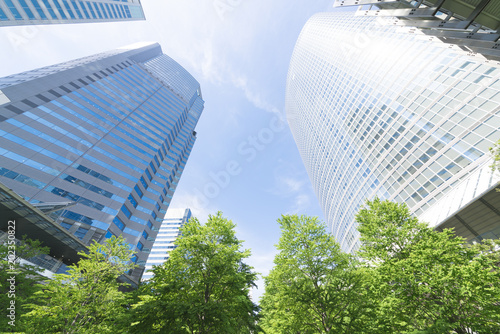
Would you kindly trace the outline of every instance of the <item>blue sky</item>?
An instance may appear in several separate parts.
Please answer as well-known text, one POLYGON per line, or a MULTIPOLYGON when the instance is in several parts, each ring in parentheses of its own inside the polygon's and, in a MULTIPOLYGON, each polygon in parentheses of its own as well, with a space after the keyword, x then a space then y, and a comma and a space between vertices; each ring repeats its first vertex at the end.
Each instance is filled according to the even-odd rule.
MULTIPOLYGON (((12 27, 1 27, 0 32, 0 77, 97 53, 141 41, 159 42, 164 52, 185 67, 200 83, 205 104, 205 108, 197 128, 198 137, 170 207, 190 207, 194 215, 204 222, 209 214, 220 210, 237 224, 238 238, 245 240, 245 247, 252 249, 252 257, 248 261, 260 273, 267 274, 276 252, 274 246, 279 240, 279 228, 275 220, 282 214, 296 213, 323 217, 316 198, 285 119, 284 110, 286 76, 290 59, 296 39, 307 19, 315 13, 332 10, 333 1, 245 0, 142 0, 147 21, 109 23, 12 27)), ((262 294, 264 285, 259 281, 259 290, 254 292, 254 298, 262 294)))

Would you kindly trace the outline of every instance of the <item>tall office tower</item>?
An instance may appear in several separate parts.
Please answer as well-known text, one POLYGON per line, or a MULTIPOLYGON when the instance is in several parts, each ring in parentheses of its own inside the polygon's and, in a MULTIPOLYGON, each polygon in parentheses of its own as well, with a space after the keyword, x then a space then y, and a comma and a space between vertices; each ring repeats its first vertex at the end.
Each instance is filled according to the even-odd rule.
POLYGON ((117 21, 144 20, 145 18, 140 0, 94 0, 92 1, 86 0, 0 0, 0 26, 13 26, 17 25, 75 23, 106 22, 117 21))
MULTIPOLYGON (((467 38, 466 34, 489 39, 492 31, 473 28, 475 32, 441 29, 438 23, 453 16, 442 8, 434 14, 445 18, 429 18, 420 12, 422 22, 410 24, 403 18, 388 16, 379 8, 368 15, 364 7, 357 12, 336 12, 315 14, 305 25, 295 46, 288 73, 286 93, 286 111, 290 127, 330 229, 345 251, 354 251, 359 245, 359 237, 354 220, 355 214, 366 199, 377 197, 407 204, 418 217, 437 228, 454 227, 457 233, 471 240, 500 235, 499 195, 492 190, 500 178, 491 172, 488 150, 500 137, 500 65, 491 58, 499 55, 486 40, 467 38), (432 21, 438 28, 426 31, 413 27, 426 21, 432 21), (485 49, 491 47, 485 55, 470 51, 485 49), (442 40, 442 36, 448 34, 456 37, 442 40)), ((374 0, 346 1, 342 3, 368 3, 374 0)), ((397 7, 410 15, 412 9, 397 7)), ((402 5, 402 0, 391 5, 402 5)), ((457 25, 462 20, 452 19, 457 25)), ((389 15, 397 14, 391 9, 389 15)))
POLYGON ((176 247, 174 243, 180 234, 180 229, 192 216, 190 209, 168 209, 168 210, 164 218, 150 254, 146 263, 144 275, 142 276, 142 280, 145 281, 153 277, 153 273, 151 271, 154 265, 160 265, 168 260, 170 251, 176 247))
POLYGON ((132 259, 140 266, 131 276, 139 282, 146 259, 196 138, 195 128, 204 104, 198 82, 181 66, 162 52, 159 44, 143 44, 128 47, 7 77, 0 80, 0 181, 31 203, 73 202, 74 206, 66 206, 49 214, 61 225, 87 245, 93 240, 101 241, 113 235, 123 235, 132 249, 139 253, 132 259))

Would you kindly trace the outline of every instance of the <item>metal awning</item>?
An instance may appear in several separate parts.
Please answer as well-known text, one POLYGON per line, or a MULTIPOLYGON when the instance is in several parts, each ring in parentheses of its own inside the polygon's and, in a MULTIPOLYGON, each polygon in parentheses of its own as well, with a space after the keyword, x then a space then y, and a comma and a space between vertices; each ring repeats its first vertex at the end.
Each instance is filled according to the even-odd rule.
POLYGON ((474 22, 493 30, 498 30, 500 27, 500 2, 497 0, 447 0, 443 2, 442 0, 426 0, 425 3, 431 6, 439 6, 441 2, 441 7, 446 10, 451 12, 465 20, 472 18, 474 22))
POLYGON ((479 242, 484 239, 495 239, 500 238, 500 194, 495 187, 456 213, 437 227, 438 231, 447 228, 453 228, 456 234, 465 238, 470 242, 476 241, 479 242))
POLYGON ((467 21, 474 22, 487 28, 495 31, 500 28, 500 2, 497 0, 335 0, 333 7, 375 5, 381 10, 387 11, 385 14, 380 12, 375 15, 388 15, 399 16, 409 18, 430 17, 442 10, 463 21, 467 21))
POLYGON ((15 221, 15 234, 16 238, 20 239, 25 235, 31 239, 37 239, 50 248, 50 256, 60 260, 67 265, 73 264, 79 261, 82 257, 76 253, 82 251, 86 251, 87 247, 77 238, 69 233, 62 227, 58 225, 49 217, 39 209, 35 207, 0 182, 0 230, 6 232, 9 230, 9 221, 15 221))
POLYGON ((457 45, 471 55, 478 54, 489 60, 500 62, 500 1, 496 0, 335 0, 334 7, 359 6, 356 16, 369 16, 386 17, 385 24, 406 27, 410 30, 416 28, 426 35, 435 37, 446 43, 457 45))
MULTIPOLYGON (((46 215, 41 209, 51 213, 54 209, 66 208, 75 204, 73 202, 61 203, 42 203, 36 204, 38 208, 26 201, 12 190, 0 183, 0 230, 7 233, 9 229, 9 221, 15 221, 15 237, 20 240, 24 235, 31 239, 36 239, 42 242, 42 246, 46 246, 50 248, 49 255, 54 258, 60 260, 67 265, 75 264, 82 258, 77 252, 87 252, 88 250, 85 244, 80 240, 68 232, 51 218, 46 215)), ((128 283, 132 289, 136 289, 139 285, 129 275, 123 274, 118 279, 118 281, 128 283)))

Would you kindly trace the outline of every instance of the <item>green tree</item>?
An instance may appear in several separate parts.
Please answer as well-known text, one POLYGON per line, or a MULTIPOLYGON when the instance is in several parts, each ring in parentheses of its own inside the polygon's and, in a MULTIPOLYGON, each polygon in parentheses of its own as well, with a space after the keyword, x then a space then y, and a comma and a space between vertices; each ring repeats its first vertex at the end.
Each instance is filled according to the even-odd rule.
POLYGON ((138 320, 133 324, 132 332, 141 333, 250 333, 256 331, 257 307, 249 298, 249 290, 254 284, 257 274, 252 272, 252 268, 242 261, 251 255, 249 250, 241 250, 242 242, 236 238, 233 223, 225 218, 218 212, 215 216, 210 215, 206 224, 202 226, 196 218, 192 218, 181 230, 181 237, 176 241, 177 247, 170 254, 169 260, 153 269, 154 276, 149 283, 143 286, 141 301, 134 306, 134 318, 138 320))
POLYGON ((365 207, 361 209, 356 218, 361 238, 362 246, 359 253, 360 257, 366 260, 366 266, 375 269, 374 277, 377 283, 372 285, 372 292, 380 301, 377 316, 379 325, 385 328, 386 332, 403 333, 497 333, 500 326, 500 273, 497 265, 499 260, 498 241, 486 241, 481 244, 470 245, 465 242, 463 238, 455 236, 452 230, 436 231, 412 216, 406 205, 376 199, 367 202, 365 207))
POLYGON ((363 268, 357 269, 355 260, 349 255, 342 252, 332 236, 326 232, 325 225, 316 218, 317 217, 295 216, 283 216, 278 222, 281 228, 281 235, 277 248, 279 252, 274 259, 274 266, 265 280, 266 290, 261 300, 262 316, 261 325, 266 333, 364 333, 370 322, 373 307, 364 284, 369 277, 363 268))
POLYGON ((34 293, 40 290, 38 283, 43 282, 46 278, 38 273, 42 269, 23 260, 26 260, 41 255, 49 253, 49 248, 42 246, 40 241, 29 239, 24 236, 19 240, 6 238, 5 243, 0 244, 0 304, 2 307, 0 326, 0 332, 23 332, 25 328, 24 322, 22 316, 26 311, 24 307, 34 293), (13 318, 7 317, 11 303, 15 313, 13 318))
POLYGON ((118 320, 126 313, 127 295, 120 289, 127 284, 117 282, 117 278, 135 266, 129 261, 134 252, 129 249, 128 245, 122 237, 117 238, 113 236, 103 244, 95 242, 89 247, 88 253, 79 253, 83 258, 75 265, 71 265, 67 274, 58 274, 44 286, 42 291, 35 293, 35 302, 29 306, 31 311, 25 315, 28 325, 28 333, 116 333, 116 327, 118 320))

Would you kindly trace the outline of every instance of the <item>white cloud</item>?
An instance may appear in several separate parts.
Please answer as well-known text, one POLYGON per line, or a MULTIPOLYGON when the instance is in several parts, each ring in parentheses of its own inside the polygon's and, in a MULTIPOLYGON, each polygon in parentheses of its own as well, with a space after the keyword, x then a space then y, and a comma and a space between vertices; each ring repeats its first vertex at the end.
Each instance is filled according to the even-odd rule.
POLYGON ((274 172, 275 178, 275 182, 273 187, 268 191, 271 193, 280 197, 285 198, 292 196, 302 191, 307 184, 308 180, 302 174, 297 172, 294 168, 289 167, 285 165, 281 164, 276 168, 274 172))
POLYGON ((304 184, 304 180, 300 180, 288 177, 284 177, 282 180, 282 181, 286 187, 287 187, 289 192, 297 192, 301 190, 304 184))
MULTIPOLYGON (((189 64, 184 64, 191 73, 199 79, 217 85, 229 85, 238 88, 249 102, 257 108, 269 112, 279 114, 281 110, 265 99, 262 94, 256 91, 251 86, 246 75, 234 66, 242 65, 234 61, 248 53, 242 50, 251 48, 259 33, 258 29, 250 29, 243 23, 237 24, 233 21, 237 18, 227 13, 228 20, 221 21, 212 7, 206 4, 200 4, 204 9, 197 8, 194 12, 187 12, 179 11, 178 17, 172 22, 167 23, 171 31, 174 24, 178 25, 179 36, 171 36, 175 39, 169 42, 183 47, 174 49, 171 55, 169 51, 169 44, 163 42, 164 50, 175 59, 179 59, 189 64), (195 29, 191 26, 187 27, 181 22, 188 21, 193 21, 192 17, 182 20, 185 15, 197 15, 200 25, 195 29), (198 40, 197 44, 186 44, 186 41, 198 40), (206 15, 207 11, 214 15, 206 15)), ((250 16, 243 16, 244 19, 258 27, 262 25, 252 22, 257 18, 250 16)), ((244 6, 235 8, 233 14, 243 9, 244 6)), ((167 31, 164 27, 157 26, 160 31, 167 31)), ((254 11, 258 6, 254 5, 254 11)))
POLYGON ((261 94, 253 90, 250 85, 246 76, 231 68, 223 60, 225 55, 221 54, 214 54, 214 49, 213 40, 207 39, 202 43, 201 54, 199 59, 204 59, 201 61, 193 61, 190 65, 198 70, 202 75, 204 80, 206 80, 213 84, 220 85, 230 85, 239 89, 250 103, 258 109, 268 112, 277 114, 281 113, 280 109, 264 99, 261 94))
POLYGON ((311 191, 310 186, 311 188, 310 182, 307 176, 303 171, 299 171, 295 168, 290 166, 286 161, 280 161, 278 166, 274 172, 275 178, 274 176, 275 181, 274 186, 267 191, 281 198, 289 199, 290 205, 286 214, 300 214, 306 211, 312 204, 312 200, 310 195, 311 191))
POLYGON ((294 197, 294 202, 291 208, 288 213, 291 214, 300 214, 306 210, 311 204, 311 200, 309 196, 305 194, 299 194, 294 197))
POLYGON ((279 109, 263 99, 261 95, 251 90, 247 82, 246 77, 239 75, 241 76, 232 77, 232 84, 240 89, 244 94, 247 100, 253 105, 257 108, 271 113, 281 114, 279 109))

